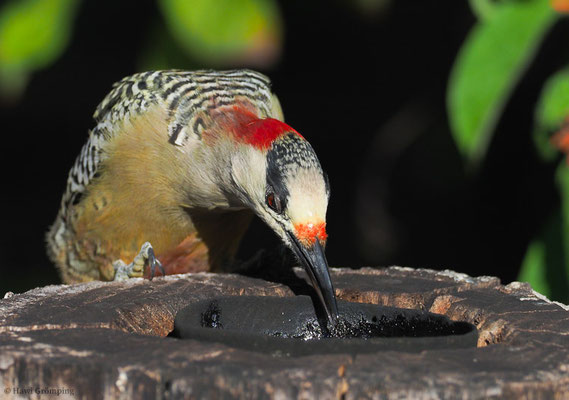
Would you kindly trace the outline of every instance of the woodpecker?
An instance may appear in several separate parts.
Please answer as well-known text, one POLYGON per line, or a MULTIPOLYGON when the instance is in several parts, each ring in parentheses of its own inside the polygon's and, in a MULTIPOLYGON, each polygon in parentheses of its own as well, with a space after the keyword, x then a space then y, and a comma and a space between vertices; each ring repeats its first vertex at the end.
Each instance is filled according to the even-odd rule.
POLYGON ((188 71, 169 70, 140 73, 127 77, 116 83, 94 113, 96 123, 69 173, 59 212, 47 235, 48 253, 66 283, 94 280, 113 280, 145 276, 152 278, 157 267, 164 274, 206 271, 223 272, 232 263, 240 241, 254 215, 264 221, 294 253, 307 272, 330 321, 335 321, 338 313, 335 296, 324 251, 327 238, 326 213, 330 192, 327 178, 311 145, 302 135, 284 122, 281 107, 267 77, 252 70, 215 71, 211 70, 188 71))

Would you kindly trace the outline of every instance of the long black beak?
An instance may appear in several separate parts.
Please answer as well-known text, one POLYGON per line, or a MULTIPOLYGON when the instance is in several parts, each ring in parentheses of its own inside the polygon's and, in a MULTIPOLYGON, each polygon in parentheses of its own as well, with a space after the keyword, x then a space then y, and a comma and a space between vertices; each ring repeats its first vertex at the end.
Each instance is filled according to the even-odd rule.
POLYGON ((293 249, 306 271, 311 280, 313 286, 325 310, 330 324, 334 325, 338 317, 338 309, 334 290, 329 273, 328 264, 325 256, 323 247, 321 246, 320 242, 317 238, 313 245, 309 247, 303 246, 293 233, 288 233, 293 245, 293 249))

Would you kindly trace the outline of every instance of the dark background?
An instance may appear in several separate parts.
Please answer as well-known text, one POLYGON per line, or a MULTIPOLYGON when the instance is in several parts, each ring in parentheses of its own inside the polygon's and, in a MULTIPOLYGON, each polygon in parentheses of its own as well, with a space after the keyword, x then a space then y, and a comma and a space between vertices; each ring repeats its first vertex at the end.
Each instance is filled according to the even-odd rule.
MULTIPOLYGON (((467 172, 451 137, 445 105, 447 78, 456 53, 475 20, 467 1, 393 1, 386 12, 367 15, 338 1, 281 1, 285 32, 284 52, 274 67, 262 71, 271 77, 289 123, 310 140, 331 180, 332 194, 328 215, 328 257, 330 265, 351 267, 396 265, 454 270, 474 275, 496 275, 506 282, 515 280, 528 243, 559 203, 554 184, 554 163, 546 165, 538 160, 530 136, 534 105, 545 79, 566 62, 568 24, 562 21, 553 30, 509 102, 483 165, 477 173, 467 172)), ((16 292, 60 282, 56 271, 45 255, 44 234, 56 216, 68 171, 93 125, 91 114, 115 81, 137 71, 138 55, 159 12, 153 2, 136 2, 96 1, 82 4, 71 44, 61 58, 51 66, 35 74, 20 102, 1 104, 2 228, 0 232, 0 295, 8 290, 16 292)), ((271 244, 259 222, 246 238, 245 253, 271 244)))

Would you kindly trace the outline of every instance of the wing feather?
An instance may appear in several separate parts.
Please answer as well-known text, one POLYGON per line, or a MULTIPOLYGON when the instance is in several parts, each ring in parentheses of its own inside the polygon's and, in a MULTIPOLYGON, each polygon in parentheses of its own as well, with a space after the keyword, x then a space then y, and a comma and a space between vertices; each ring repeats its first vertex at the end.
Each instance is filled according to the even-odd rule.
POLYGON ((159 105, 168 110, 168 136, 164 138, 175 146, 183 146, 192 134, 200 138, 203 125, 199 111, 212 109, 230 104, 238 98, 247 98, 257 109, 260 117, 270 117, 282 120, 282 113, 278 100, 271 90, 270 80, 264 75, 251 70, 242 69, 225 71, 204 70, 192 71, 171 70, 143 72, 129 76, 114 84, 112 89, 98 106, 93 116, 97 124, 90 132, 87 140, 69 172, 66 190, 62 198, 59 214, 47 237, 51 253, 55 255, 64 245, 66 233, 70 227, 68 223, 69 211, 73 209, 73 205, 78 204, 92 182, 99 174, 99 168, 105 157, 105 146, 114 135, 120 134, 122 124, 134 117, 143 114, 150 106, 159 105))
POLYGON ((87 140, 69 173, 66 192, 62 200, 63 212, 72 203, 77 203, 93 178, 97 175, 98 167, 105 157, 105 144, 120 130, 120 126, 131 118, 143 113, 151 106, 160 104, 169 111, 168 138, 173 145, 182 146, 191 134, 200 135, 200 121, 197 111, 231 104, 238 97, 246 97, 258 108, 260 117, 272 117, 282 119, 282 112, 275 95, 271 91, 270 80, 265 76, 252 70, 235 70, 223 71, 205 70, 193 71, 167 70, 165 71, 150 71, 129 76, 114 84, 110 92, 98 106, 93 116, 98 125, 90 132, 87 140), (182 129, 188 126, 192 129, 182 129))

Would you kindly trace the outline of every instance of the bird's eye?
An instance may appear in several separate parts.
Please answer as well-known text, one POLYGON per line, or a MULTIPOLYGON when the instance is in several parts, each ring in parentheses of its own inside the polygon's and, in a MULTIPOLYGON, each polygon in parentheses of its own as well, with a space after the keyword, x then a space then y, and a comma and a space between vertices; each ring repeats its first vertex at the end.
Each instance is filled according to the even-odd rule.
POLYGON ((266 203, 270 209, 271 208, 274 211, 279 214, 282 213, 282 209, 280 200, 273 192, 269 192, 266 196, 266 203))

